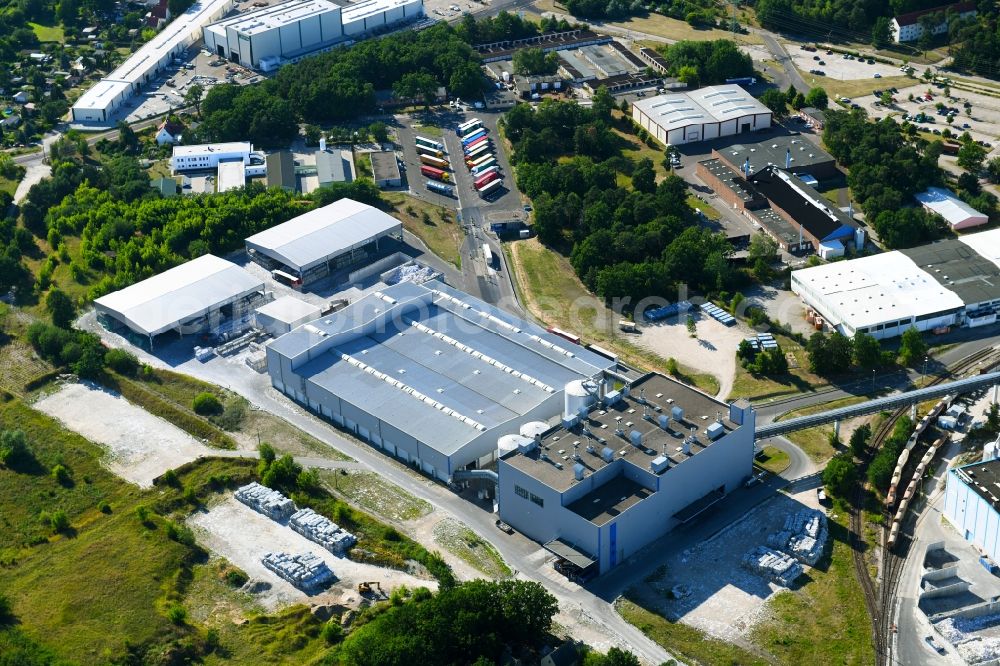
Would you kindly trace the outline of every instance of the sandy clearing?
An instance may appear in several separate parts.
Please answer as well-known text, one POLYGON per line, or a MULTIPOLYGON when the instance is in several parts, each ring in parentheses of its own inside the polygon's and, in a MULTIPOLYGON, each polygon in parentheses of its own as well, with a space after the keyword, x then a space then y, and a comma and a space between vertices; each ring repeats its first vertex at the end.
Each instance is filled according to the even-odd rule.
POLYGON ((697 338, 690 337, 684 321, 676 321, 672 318, 665 322, 641 324, 641 334, 633 339, 639 344, 665 358, 674 358, 681 364, 698 372, 711 374, 719 380, 720 385, 719 396, 726 397, 731 392, 736 368, 735 352, 740 342, 750 334, 737 325, 728 327, 699 312, 693 312, 697 331, 697 338))
POLYGON ((387 594, 399 586, 437 588, 437 581, 422 579, 407 573, 338 557, 284 525, 256 512, 237 501, 231 496, 207 510, 193 514, 187 522, 195 531, 199 542, 241 568, 255 581, 263 581, 270 584, 270 588, 259 594, 256 600, 271 611, 286 605, 308 601, 315 603, 337 603, 354 607, 362 600, 357 592, 357 583, 364 581, 379 581, 387 594), (261 560, 265 553, 281 551, 297 554, 309 552, 323 558, 338 578, 328 590, 319 594, 307 595, 264 567, 261 560))
POLYGON ((122 478, 143 487, 152 487, 154 478, 167 471, 199 457, 214 454, 216 450, 200 443, 190 435, 172 424, 134 405, 118 394, 89 383, 66 383, 57 391, 38 400, 32 407, 58 420, 71 430, 107 448, 108 455, 105 461, 111 471, 122 478))

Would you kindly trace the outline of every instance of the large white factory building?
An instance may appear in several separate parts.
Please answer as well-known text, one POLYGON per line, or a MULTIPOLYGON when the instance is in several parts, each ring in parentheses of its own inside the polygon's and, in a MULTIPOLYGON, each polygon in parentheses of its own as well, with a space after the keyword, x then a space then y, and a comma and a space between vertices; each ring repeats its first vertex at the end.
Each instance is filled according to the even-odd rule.
POLYGON ((879 338, 888 338, 900 335, 912 326, 921 331, 942 331, 955 326, 972 327, 994 323, 1000 310, 1000 230, 993 230, 939 241, 918 247, 890 252, 793 271, 791 278, 791 288, 808 307, 816 311, 828 326, 850 337, 859 331, 879 338))
POLYGON ((765 129, 771 126, 772 112, 739 85, 707 86, 698 90, 664 94, 636 101, 633 105, 632 118, 659 141, 667 145, 677 145, 707 140, 765 129))
POLYGON ((328 0, 294 0, 229 18, 204 28, 205 46, 212 52, 248 67, 270 71, 287 62, 294 62, 304 57, 324 51, 346 40, 380 31, 390 26, 423 17, 423 0, 366 0, 341 6, 328 0))
POLYGON ((198 0, 186 11, 172 21, 158 34, 143 46, 118 67, 84 93, 72 106, 72 121, 83 123, 104 124, 112 123, 112 117, 128 100, 162 72, 171 62, 199 39, 204 26, 219 19, 232 9, 234 0, 198 0))

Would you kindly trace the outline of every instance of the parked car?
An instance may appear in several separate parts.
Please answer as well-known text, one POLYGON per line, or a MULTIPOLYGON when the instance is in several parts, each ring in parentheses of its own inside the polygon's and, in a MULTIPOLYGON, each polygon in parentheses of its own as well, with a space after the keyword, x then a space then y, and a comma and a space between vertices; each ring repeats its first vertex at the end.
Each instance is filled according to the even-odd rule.
POLYGON ((882 76, 880 73, 876 72, 875 74, 874 72, 873 78, 878 79, 882 78, 882 76))

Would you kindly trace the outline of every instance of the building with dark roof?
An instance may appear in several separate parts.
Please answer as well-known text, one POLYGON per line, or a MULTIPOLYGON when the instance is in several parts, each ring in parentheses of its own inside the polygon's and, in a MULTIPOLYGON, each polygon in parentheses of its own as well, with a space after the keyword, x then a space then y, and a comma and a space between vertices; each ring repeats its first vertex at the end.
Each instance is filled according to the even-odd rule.
POLYGON ((837 208, 814 189, 801 180, 779 168, 770 166, 751 174, 749 180, 768 201, 771 208, 795 226, 800 235, 799 251, 813 250, 822 253, 824 246, 839 248, 839 254, 835 252, 834 257, 842 254, 846 245, 853 243, 854 233, 859 226, 851 217, 837 208))
POLYGON ((509 452, 502 453, 498 465, 500 518, 557 556, 564 571, 584 576, 606 572, 673 528, 690 522, 745 482, 752 472, 755 415, 748 401, 726 404, 663 375, 648 374, 628 382, 618 391, 602 380, 568 389, 561 425, 529 436, 525 433, 509 452))
POLYGON ((370 153, 370 157, 373 174, 373 178, 377 186, 381 188, 398 187, 402 186, 402 180, 398 160, 394 152, 390 151, 380 151, 370 153))
POLYGON ((737 143, 723 148, 717 148, 712 151, 712 156, 722 161, 735 171, 744 171, 748 162, 752 173, 772 165, 799 176, 810 174, 818 180, 825 180, 840 175, 834 158, 810 140, 800 135, 778 136, 758 141, 737 143))
POLYGON ((267 155, 266 160, 266 187, 279 187, 288 191, 295 192, 298 188, 293 155, 290 151, 281 151, 267 155))
POLYGON ((352 170, 338 148, 332 151, 316 151, 315 158, 318 182, 320 187, 339 182, 352 182, 353 178, 352 170))

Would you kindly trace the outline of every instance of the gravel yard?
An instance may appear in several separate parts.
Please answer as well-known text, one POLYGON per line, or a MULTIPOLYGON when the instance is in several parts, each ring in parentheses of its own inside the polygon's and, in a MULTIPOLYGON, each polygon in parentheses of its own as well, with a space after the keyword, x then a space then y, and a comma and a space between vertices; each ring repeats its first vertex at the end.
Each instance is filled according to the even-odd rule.
POLYGON ((759 545, 766 545, 768 536, 781 530, 786 515, 807 508, 817 508, 814 490, 808 490, 794 497, 778 495, 724 530, 708 541, 674 556, 642 586, 638 586, 637 592, 645 607, 658 612, 671 621, 680 621, 721 639, 738 643, 746 641, 753 626, 767 615, 766 602, 772 594, 785 589, 742 567, 741 560, 746 552, 759 545))
POLYGON ((165 472, 204 455, 211 455, 217 451, 199 442, 190 435, 168 422, 134 405, 119 395, 88 383, 66 383, 56 391, 38 400, 33 406, 63 423, 67 428, 107 448, 107 465, 113 473, 141 487, 151 487, 155 478, 165 472))
POLYGON ((690 337, 684 318, 679 321, 674 316, 663 322, 640 324, 641 334, 633 338, 636 343, 665 358, 673 358, 686 367, 698 372, 711 374, 719 380, 720 385, 719 396, 728 396, 731 390, 736 367, 735 353, 740 341, 750 334, 740 324, 728 327, 699 312, 691 312, 696 322, 697 338, 690 337))
POLYGON ((364 581, 379 581, 386 595, 401 584, 411 588, 422 586, 436 590, 436 581, 419 578, 404 572, 352 561, 335 555, 284 525, 252 510, 230 496, 203 512, 196 513, 188 519, 188 524, 195 530, 199 542, 244 570, 251 578, 250 584, 264 582, 256 600, 265 608, 273 610, 283 606, 308 600, 318 603, 336 603, 356 607, 362 599, 357 591, 357 584, 364 581), (335 574, 336 579, 332 586, 322 593, 309 595, 299 590, 263 566, 261 559, 265 553, 281 551, 296 554, 309 552, 321 557, 335 574))

